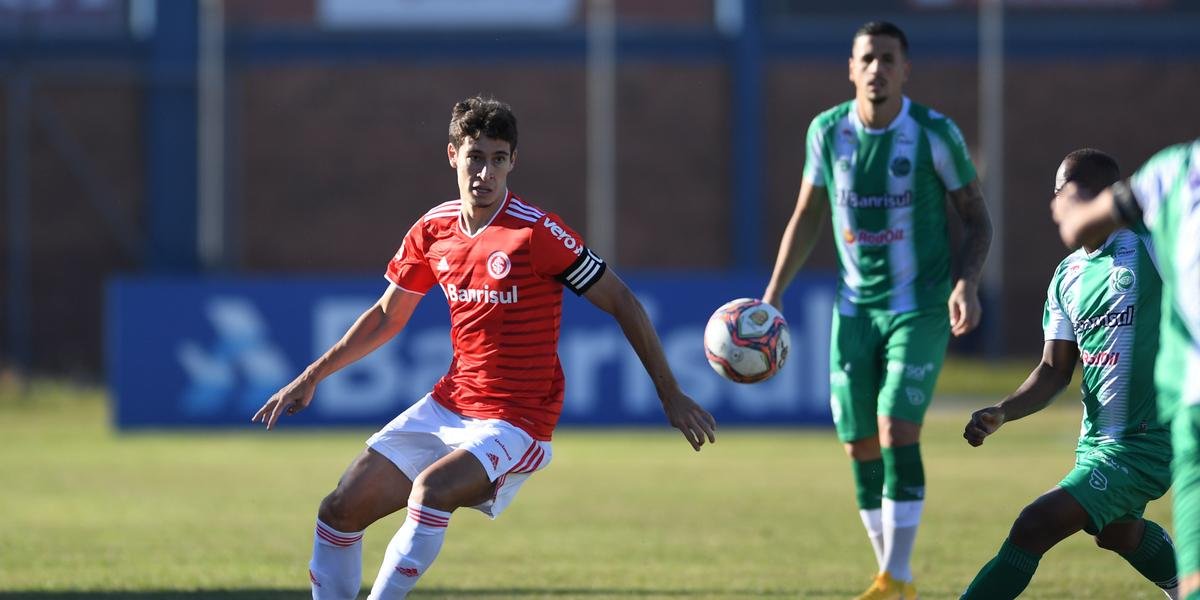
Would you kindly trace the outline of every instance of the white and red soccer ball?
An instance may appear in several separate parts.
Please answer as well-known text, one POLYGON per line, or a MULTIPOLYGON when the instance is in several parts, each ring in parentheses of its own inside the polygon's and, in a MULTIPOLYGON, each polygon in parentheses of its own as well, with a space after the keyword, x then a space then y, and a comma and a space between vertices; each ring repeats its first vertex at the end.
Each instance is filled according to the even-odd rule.
POLYGON ((740 298, 729 302, 718 308, 708 320, 704 334, 704 348, 707 361, 719 375, 738 383, 753 383, 763 381, 775 375, 786 361, 790 347, 790 336, 786 321, 780 312, 771 305, 753 298, 740 298))

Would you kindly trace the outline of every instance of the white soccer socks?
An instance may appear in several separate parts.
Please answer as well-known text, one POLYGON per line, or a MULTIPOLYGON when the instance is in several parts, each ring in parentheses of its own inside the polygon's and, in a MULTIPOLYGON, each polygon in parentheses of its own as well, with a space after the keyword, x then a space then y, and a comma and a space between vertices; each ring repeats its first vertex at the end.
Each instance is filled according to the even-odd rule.
POLYGON ((312 556, 309 566, 309 574, 313 600, 353 600, 360 590, 362 577, 362 532, 340 532, 330 527, 318 519, 316 525, 312 556))
POLYGON ((433 562, 442 547, 451 513, 414 504, 410 504, 405 522, 389 543, 378 575, 368 600, 392 600, 404 598, 433 562))
POLYGON ((871 542, 875 555, 879 572, 885 571, 884 555, 884 537, 882 519, 882 508, 876 508, 874 509, 860 509, 859 512, 862 522, 871 542))
POLYGON ((923 505, 923 500, 907 501, 897 501, 884 497, 882 505, 882 523, 884 547, 883 570, 899 581, 909 582, 913 580, 910 563, 923 505))

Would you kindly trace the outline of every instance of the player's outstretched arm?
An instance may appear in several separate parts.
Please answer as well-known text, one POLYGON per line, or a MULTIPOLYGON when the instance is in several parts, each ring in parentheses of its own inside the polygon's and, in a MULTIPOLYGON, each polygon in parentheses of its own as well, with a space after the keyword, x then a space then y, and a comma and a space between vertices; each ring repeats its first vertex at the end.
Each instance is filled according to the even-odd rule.
POLYGON ((596 306, 614 317, 654 383, 669 423, 680 431, 695 450, 699 451, 706 441, 715 443, 715 419, 680 389, 667 361, 659 339, 643 307, 634 294, 610 267, 602 274, 601 278, 584 293, 585 297, 596 306))
POLYGON ((960 188, 947 193, 963 225, 963 238, 959 253, 959 272, 948 301, 951 331, 956 336, 962 336, 975 329, 980 321, 982 312, 978 294, 978 287, 992 237, 992 226, 978 180, 960 188))
POLYGON ((1117 209, 1115 199, 1111 187, 1106 189, 1092 199, 1084 189, 1073 182, 1068 182, 1063 187, 1052 204, 1053 217, 1059 228, 1061 239, 1067 247, 1073 249, 1079 247, 1086 239, 1103 239, 1125 223, 1117 209))
POLYGON ((802 184, 793 213, 785 229, 778 252, 771 279, 763 295, 763 300, 782 311, 782 297, 785 290, 808 258, 826 220, 829 212, 828 194, 825 187, 815 186, 806 179, 802 184))
POLYGON ((343 337, 292 381, 273 395, 252 417, 252 422, 263 422, 270 431, 282 414, 293 415, 307 407, 312 399, 318 383, 330 375, 368 354, 399 333, 405 325, 422 296, 402 289, 391 284, 377 302, 360 316, 343 337))
POLYGON ((1046 340, 1042 360, 1025 381, 1014 393, 995 405, 975 411, 966 425, 963 436, 971 446, 980 446, 986 437, 1000 428, 1005 422, 1019 419, 1039 411, 1046 407, 1058 393, 1070 383, 1078 356, 1078 348, 1074 342, 1062 340, 1046 340))

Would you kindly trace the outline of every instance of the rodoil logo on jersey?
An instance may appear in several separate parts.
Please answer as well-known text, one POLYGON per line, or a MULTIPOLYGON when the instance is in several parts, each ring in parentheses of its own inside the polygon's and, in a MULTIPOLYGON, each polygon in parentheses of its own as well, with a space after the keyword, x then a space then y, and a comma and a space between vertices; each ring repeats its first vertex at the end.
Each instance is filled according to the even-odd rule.
POLYGON ((512 286, 506 291, 495 290, 486 285, 481 288, 461 288, 453 284, 445 284, 444 292, 449 302, 465 302, 495 304, 512 304, 518 302, 518 289, 516 285, 512 286))
POLYGON ((845 243, 850 245, 857 244, 867 246, 881 246, 903 241, 905 238, 905 233, 903 229, 888 229, 880 231, 873 231, 860 229, 856 232, 847 228, 843 230, 843 239, 845 243))
POLYGON ((1093 353, 1085 350, 1080 352, 1080 360, 1086 366, 1114 366, 1118 364, 1120 360, 1120 352, 1102 351, 1093 353))

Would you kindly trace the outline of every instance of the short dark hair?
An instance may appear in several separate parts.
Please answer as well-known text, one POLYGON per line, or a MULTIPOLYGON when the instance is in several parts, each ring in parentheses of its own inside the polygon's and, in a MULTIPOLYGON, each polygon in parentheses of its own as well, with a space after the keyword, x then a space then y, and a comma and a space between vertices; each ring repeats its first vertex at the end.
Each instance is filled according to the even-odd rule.
POLYGON ((1062 160, 1065 165, 1064 182, 1074 182, 1092 194, 1096 194, 1121 179, 1119 163, 1110 155, 1094 148, 1081 148, 1070 153, 1062 160))
POLYGON ((887 21, 871 21, 861 26, 855 33, 852 40, 862 36, 886 36, 896 38, 900 43, 903 52, 907 56, 909 52, 909 47, 907 38, 903 31, 896 25, 887 21))
POLYGON ((477 95, 456 103, 453 108, 449 128, 449 140, 457 149, 467 138, 478 139, 483 136, 509 142, 512 150, 516 151, 518 135, 516 118, 509 105, 494 98, 477 95))

